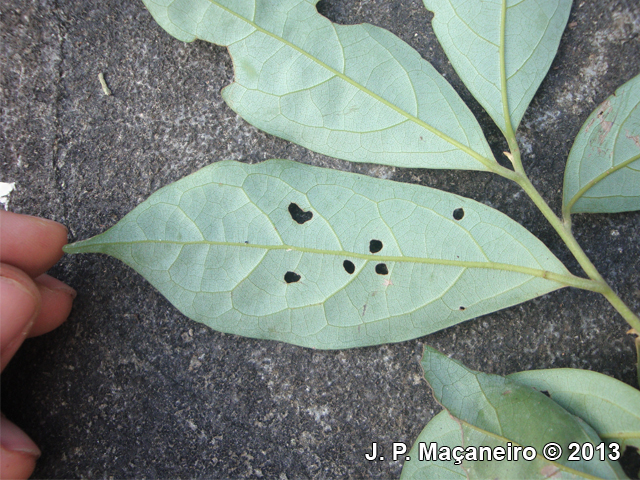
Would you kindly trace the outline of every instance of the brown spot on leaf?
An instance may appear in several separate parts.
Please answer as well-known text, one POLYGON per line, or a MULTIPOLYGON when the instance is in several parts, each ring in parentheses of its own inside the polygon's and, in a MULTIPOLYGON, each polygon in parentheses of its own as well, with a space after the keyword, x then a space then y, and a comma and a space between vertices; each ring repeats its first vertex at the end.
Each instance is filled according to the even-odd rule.
POLYGON ((638 148, 640 148, 640 135, 637 135, 633 136, 629 131, 625 131, 625 136, 629 139, 633 141, 638 148))
POLYGON ((613 124, 613 122, 602 120, 600 125, 602 131, 599 136, 599 143, 602 144, 606 138, 606 137, 610 131, 613 124))
POLYGON ((553 465, 547 465, 541 469, 540 472, 545 478, 557 478, 559 475, 560 470, 557 466, 553 465))
MULTIPOLYGON (((609 100, 607 100, 601 104, 597 111, 595 119, 590 122, 585 129, 587 133, 596 119, 601 130, 598 136, 598 140, 601 145, 604 142, 613 125, 614 121, 610 121, 606 119, 612 111, 613 109, 609 100)), ((614 114, 613 120, 615 120, 615 116, 614 114)))

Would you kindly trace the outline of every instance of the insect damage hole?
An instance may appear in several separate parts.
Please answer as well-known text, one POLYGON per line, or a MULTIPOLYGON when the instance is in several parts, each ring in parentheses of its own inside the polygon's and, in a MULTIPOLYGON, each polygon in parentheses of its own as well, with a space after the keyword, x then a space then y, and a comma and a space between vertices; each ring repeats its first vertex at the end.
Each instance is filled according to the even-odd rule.
POLYGON ((372 239, 369 246, 370 253, 376 253, 382 250, 383 246, 383 244, 380 240, 372 239))
POLYGON ((294 283, 298 282, 301 278, 301 276, 291 271, 287 271, 284 276, 284 279, 287 284, 294 283))
POLYGON ((293 220, 299 224, 303 224, 308 221, 312 219, 313 215, 312 211, 305 211, 300 208, 297 204, 292 202, 289 206, 288 210, 293 220))
POLYGON ((375 270, 377 274, 382 275, 387 275, 389 272, 387 267, 385 263, 380 263, 376 265, 375 270))
POLYGON ((343 266, 345 270, 348 274, 353 274, 355 271, 355 267, 354 263, 348 260, 346 260, 343 262, 343 266))
POLYGON ((458 208, 453 211, 453 218, 456 220, 460 220, 464 217, 465 213, 463 208, 458 208))

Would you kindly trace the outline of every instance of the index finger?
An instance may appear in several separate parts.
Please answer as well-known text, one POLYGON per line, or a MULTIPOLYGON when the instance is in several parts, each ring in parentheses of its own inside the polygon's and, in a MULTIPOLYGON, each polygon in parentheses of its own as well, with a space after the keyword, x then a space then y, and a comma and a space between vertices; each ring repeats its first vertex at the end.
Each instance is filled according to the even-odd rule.
POLYGON ((67 228, 56 222, 31 216, 18 214, 0 209, 0 261, 14 266, 24 271, 33 278, 37 277, 51 268, 63 255, 62 248, 67 242, 67 228))

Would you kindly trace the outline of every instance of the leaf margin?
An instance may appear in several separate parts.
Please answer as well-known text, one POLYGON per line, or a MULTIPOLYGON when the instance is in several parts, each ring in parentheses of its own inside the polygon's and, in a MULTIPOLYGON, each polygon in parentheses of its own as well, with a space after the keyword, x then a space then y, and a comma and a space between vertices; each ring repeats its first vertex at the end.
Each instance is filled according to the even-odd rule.
MULTIPOLYGON (((531 277, 550 282, 544 292, 540 292, 533 296, 566 286, 573 278, 566 269, 541 242, 523 227, 503 214, 480 203, 438 190, 416 185, 411 185, 354 174, 319 168, 285 160, 274 160, 253 165, 233 161, 217 162, 187 177, 157 191, 113 227, 105 232, 91 239, 81 241, 65 247, 65 253, 79 253, 88 252, 107 253, 115 256, 139 271, 131 258, 119 256, 107 246, 96 246, 101 240, 108 239, 119 228, 124 228, 126 218, 132 218, 149 205, 158 199, 172 188, 177 189, 197 181, 193 179, 204 177, 219 168, 237 168, 244 172, 251 168, 253 172, 267 171, 268 168, 292 169, 302 172, 309 172, 326 177, 348 179, 349 182, 359 179, 374 190, 379 189, 383 185, 408 192, 416 192, 421 196, 430 195, 447 200, 452 204, 463 205, 459 202, 464 202, 465 208, 472 207, 489 213, 509 225, 530 241, 534 241, 535 247, 542 250, 535 255, 538 257, 543 253, 554 259, 549 265, 554 265, 560 272, 564 272, 569 275, 555 273, 541 270, 531 277)), ((393 336, 383 340, 365 342, 360 338, 340 339, 344 343, 333 345, 321 344, 300 340, 294 341, 286 337, 257 332, 247 333, 223 328, 215 322, 203 320, 191 313, 178 306, 179 310, 189 317, 206 324, 215 329, 224 332, 238 334, 254 338, 267 338, 310 347, 331 349, 338 348, 351 348, 360 346, 403 341, 430 333, 451 325, 437 321, 426 329, 422 326, 414 333, 393 336)), ((487 311, 477 309, 471 305, 463 311, 458 312, 456 323, 467 320, 488 312, 507 307, 513 303, 508 303, 498 307, 493 307, 487 311)), ((370 261, 397 261, 400 259, 377 254, 363 255, 353 252, 341 251, 336 253, 341 257, 349 256, 360 257, 370 261)), ((458 265, 462 266, 459 261, 421 259, 422 263, 440 263, 447 262, 453 266, 458 265)), ((247 245, 246 242, 234 243, 234 247, 265 248, 250 238, 249 239, 253 245, 247 245)), ((162 288, 152 280, 147 279, 166 296, 168 296, 162 288)), ((290 245, 284 244, 277 248, 282 251, 290 249, 290 245)), ((470 261, 468 266, 485 268, 487 264, 476 265, 470 261)), ((308 178, 308 173, 299 173, 300 178, 308 178)), ((414 262, 414 257, 407 257, 407 261, 414 262)), ((171 302, 175 304, 174 300, 168 297, 171 302)), ((495 268, 501 268, 498 263, 495 268)), ((359 189, 366 188, 360 185, 359 189)), ((217 180, 210 183, 218 183, 217 180)), ((395 189, 394 194, 399 193, 395 189)), ((536 261, 542 261, 539 257, 536 261)), ((521 299, 517 303, 525 300, 521 299)), ((485 305, 481 301, 480 305, 485 305)), ((526 269, 522 273, 526 273, 526 269)))
MULTIPOLYGON (((378 153, 371 149, 366 159, 351 157, 336 153, 335 149, 330 151, 312 146, 305 140, 290 134, 282 134, 274 130, 271 122, 248 117, 241 104, 231 98, 244 95, 243 92, 235 93, 238 84, 238 77, 241 65, 232 48, 235 44, 225 44, 206 35, 186 31, 171 20, 169 7, 173 7, 175 2, 186 6, 201 4, 198 8, 193 8, 200 17, 204 17, 202 4, 211 4, 231 12, 222 2, 230 3, 234 0, 142 0, 158 24, 170 34, 180 40, 189 42, 197 39, 201 39, 228 47, 234 63, 235 78, 233 83, 223 88, 223 96, 229 107, 250 123, 267 132, 293 142, 320 153, 354 162, 364 162, 413 168, 437 168, 491 171, 500 168, 475 117, 448 82, 410 46, 388 31, 370 24, 348 25, 338 25, 321 16, 314 7, 314 14, 331 25, 334 30, 363 29, 379 32, 379 35, 395 39, 397 45, 417 58, 428 69, 431 80, 437 83, 436 88, 441 91, 447 90, 447 97, 442 97, 456 114, 456 123, 469 122, 470 129, 461 132, 468 141, 473 135, 475 146, 466 145, 451 135, 431 126, 428 122, 407 112, 400 113, 410 121, 443 140, 454 149, 473 159, 473 164, 466 160, 464 166, 443 164, 433 159, 426 163, 388 161, 385 157, 398 156, 398 152, 385 152, 377 157, 378 153), (452 98, 457 104, 451 104, 448 98, 452 98)), ((296 1, 300 4, 316 6, 317 0, 275 0, 281 3, 296 1)), ((267 32, 262 27, 241 17, 255 28, 267 32)), ((442 156, 443 152, 425 152, 425 155, 442 156)), ((294 46, 284 38, 279 39, 287 44, 294 46)), ((381 44, 385 49, 389 49, 388 45, 381 44)), ((374 92, 370 92, 374 97, 379 96, 374 92)), ((188 12, 180 12, 188 17, 188 12)), ((332 69, 334 74, 340 73, 332 69)), ((362 86, 363 91, 368 90, 362 86)))
POLYGON ((630 445, 640 448, 640 391, 612 377, 594 371, 568 368, 532 370, 513 373, 507 376, 521 385, 525 385, 540 391, 547 391, 552 399, 568 411, 584 420, 595 429, 599 436, 604 440, 612 440, 618 442, 624 451, 625 445, 630 445), (626 430, 634 436, 627 438, 616 436, 616 433, 624 433, 620 430, 611 431, 610 415, 614 407, 620 411, 626 411, 629 415, 629 419, 618 423, 635 424, 637 431, 626 430), (588 395, 609 405, 607 415, 595 409, 594 402, 590 402, 586 406, 588 395), (635 419, 632 419, 634 406, 636 410, 635 419), (594 386, 588 389, 587 384, 594 386), (636 404, 632 405, 634 397, 636 404))
MULTIPOLYGON (((543 436, 537 440, 538 445, 530 441, 526 443, 517 438, 507 438, 504 432, 493 431, 492 427, 502 429, 498 407, 487 398, 492 388, 499 392, 504 387, 502 394, 496 397, 498 402, 508 406, 511 401, 511 408, 522 410, 522 406, 525 402, 520 394, 532 394, 533 401, 527 406, 538 408, 544 404, 545 426, 549 417, 564 418, 563 422, 573 423, 572 428, 585 435, 588 442, 595 444, 600 440, 595 430, 586 422, 565 409, 561 405, 535 389, 521 384, 510 378, 471 370, 459 361, 449 357, 425 344, 421 364, 425 377, 437 402, 441 404, 452 417, 458 421, 493 436, 501 437, 518 445, 532 445, 538 454, 536 458, 541 458, 542 444, 550 441, 561 442, 559 438, 549 437, 549 432, 558 428, 554 423, 549 424, 543 436), (473 399, 470 403, 479 405, 485 403, 492 408, 483 414, 484 409, 472 409, 466 414, 463 407, 465 396, 461 393, 464 388, 460 381, 469 377, 475 377, 474 385, 469 392, 474 398, 481 397, 479 402, 473 399), (439 373, 448 375, 447 384, 441 379, 439 373), (444 399, 445 387, 449 385, 448 399, 444 399), (436 369, 431 368, 431 361, 435 361, 436 369), (477 392, 473 394, 476 382, 478 387, 477 392), (482 428, 476 422, 486 424, 482 428), (461 395, 451 395, 454 391, 461 395), (475 421, 470 417, 475 415, 475 421), (457 415, 458 411, 464 415, 457 415), (458 379, 452 379, 452 375, 458 379)), ((580 461, 566 464, 566 445, 563 456, 558 460, 552 462, 542 458, 556 467, 560 471, 590 478, 626 478, 619 463, 614 461, 599 462, 594 459, 595 463, 580 461), (614 477, 600 477, 598 473, 579 470, 578 465, 588 469, 600 466, 609 467, 614 477)), ((570 426, 566 423, 557 434, 566 435, 570 426)))
MULTIPOLYGON (((479 78, 485 78, 474 65, 474 60, 463 54, 464 60, 460 60, 456 51, 468 48, 469 44, 458 44, 453 40, 457 35, 452 35, 447 28, 452 17, 461 18, 455 13, 447 12, 449 21, 441 22, 438 16, 445 14, 445 10, 450 6, 451 11, 456 12, 455 2, 460 0, 423 0, 425 8, 435 14, 432 21, 433 29, 449 60, 457 74, 475 98, 482 106, 505 136, 511 145, 515 140, 515 133, 529 105, 547 74, 555 57, 570 14, 572 0, 551 0, 557 2, 557 9, 561 17, 555 23, 554 30, 546 41, 551 44, 550 54, 548 58, 543 61, 543 68, 538 72, 534 82, 520 98, 510 100, 509 80, 507 72, 507 51, 506 37, 508 9, 516 6, 507 6, 507 0, 494 0, 494 4, 500 3, 498 35, 499 39, 497 52, 498 78, 500 85, 495 85, 490 82, 486 83, 498 89, 500 102, 495 104, 482 94, 482 90, 486 90, 486 86, 482 88, 475 86, 479 78), (523 101, 525 106, 516 113, 512 107, 516 99, 519 106, 523 101), (474 72, 468 72, 468 68, 472 68, 474 72)), ((550 26, 549 24, 541 38, 546 38, 550 26)), ((537 54, 540 50, 536 48, 529 55, 537 54)), ((520 66, 511 75, 516 75, 522 66, 520 66)), ((483 6, 491 2, 482 2, 483 6)), ((475 18, 482 17, 478 14, 475 18)), ((460 19, 462 24, 466 23, 460 19)))
MULTIPOLYGON (((609 143, 609 137, 615 133, 616 139, 610 146, 612 158, 618 145, 619 134, 625 122, 617 124, 618 113, 616 112, 612 121, 606 119, 614 105, 625 104, 629 96, 634 95, 638 97, 636 105, 629 110, 623 110, 626 120, 631 113, 635 112, 640 124, 640 73, 617 88, 613 94, 608 97, 592 111, 581 127, 575 138, 566 163, 563 181, 562 210, 564 218, 568 220, 572 213, 616 213, 640 210, 640 187, 635 201, 626 201, 630 204, 616 207, 608 205, 607 197, 603 200, 594 199, 585 206, 576 206, 588 191, 618 172, 634 163, 640 163, 640 128, 636 131, 626 132, 627 138, 634 141, 639 150, 638 154, 608 168, 584 184, 579 179, 580 169, 585 161, 595 156, 594 164, 602 163, 605 158, 600 147, 596 147, 596 151, 585 158, 585 154, 589 149, 592 140, 600 127, 603 132, 597 135, 600 144, 609 143), (588 130, 595 124, 592 133, 588 130)), ((635 174, 640 182, 640 171, 635 174)))

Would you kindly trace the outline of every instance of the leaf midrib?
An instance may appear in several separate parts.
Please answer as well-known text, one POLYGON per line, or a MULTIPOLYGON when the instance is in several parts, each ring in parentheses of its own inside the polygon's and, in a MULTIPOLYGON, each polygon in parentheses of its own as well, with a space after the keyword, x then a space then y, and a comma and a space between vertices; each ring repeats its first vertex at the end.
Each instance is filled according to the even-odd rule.
POLYGON ((324 250, 283 244, 279 245, 266 245, 236 242, 196 241, 187 242, 162 240, 138 240, 134 241, 90 243, 85 245, 80 242, 64 247, 65 253, 79 253, 93 251, 96 247, 107 246, 128 246, 136 244, 168 244, 184 246, 191 245, 227 246, 243 248, 250 248, 268 250, 283 250, 322 255, 327 255, 361 259, 366 261, 428 264, 450 266, 464 268, 474 268, 516 272, 556 282, 563 286, 580 286, 584 280, 578 277, 560 274, 549 271, 504 263, 440 259, 405 256, 389 256, 366 254, 336 250, 324 250))
POLYGON ((364 93, 370 96, 410 120, 467 154, 471 156, 485 166, 488 170, 493 171, 495 162, 452 138, 413 115, 398 107, 344 74, 323 62, 321 60, 280 36, 261 27, 254 22, 213 0, 207 0, 213 5, 246 22, 258 31, 283 43, 329 71, 336 76, 347 82, 364 93))

